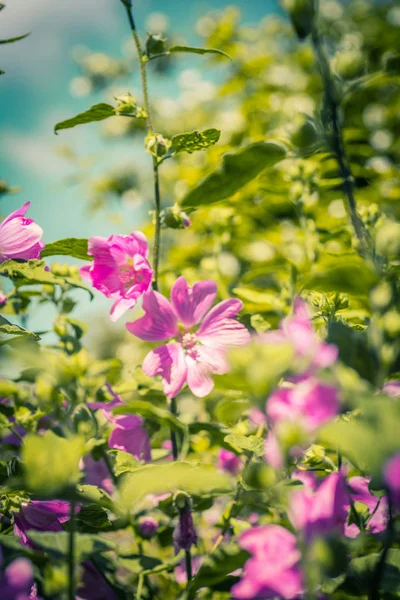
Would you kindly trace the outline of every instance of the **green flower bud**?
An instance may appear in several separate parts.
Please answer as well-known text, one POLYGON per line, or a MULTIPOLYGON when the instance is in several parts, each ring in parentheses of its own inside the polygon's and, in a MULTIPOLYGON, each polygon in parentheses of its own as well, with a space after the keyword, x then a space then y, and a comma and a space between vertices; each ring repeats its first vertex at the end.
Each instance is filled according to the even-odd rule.
POLYGON ((117 103, 116 114, 131 114, 136 112, 136 100, 129 92, 125 94, 115 98, 117 103))
POLYGON ((334 57, 333 66, 335 73, 344 80, 350 80, 359 77, 364 74, 366 65, 364 56, 360 50, 347 50, 339 53, 334 57))
POLYGON ((378 230, 376 236, 376 248, 378 253, 388 258, 396 258, 400 256, 400 223, 390 220, 386 220, 382 226, 378 230))
POLYGON ((309 148, 315 144, 318 139, 318 135, 316 127, 313 121, 306 115, 297 115, 295 121, 294 128, 291 135, 291 140, 292 144, 302 150, 309 148))
POLYGON ((163 228, 179 229, 183 229, 191 225, 191 221, 186 213, 180 210, 179 205, 174 205, 173 207, 169 207, 162 211, 161 216, 161 224, 163 228))
POLYGON ((165 51, 167 39, 162 37, 161 34, 154 34, 148 33, 148 37, 146 41, 146 51, 149 56, 163 53, 165 51))
POLYGON ((283 0, 284 8, 288 11, 293 26, 299 38, 302 40, 309 36, 312 30, 316 13, 316 5, 315 0, 283 0))
POLYGON ((68 332, 68 324, 66 319, 64 315, 60 315, 54 320, 53 327, 54 332, 59 336, 62 337, 66 336, 68 332))
POLYGON ((145 146, 147 151, 154 156, 159 158, 166 155, 168 151, 171 146, 171 141, 165 138, 160 134, 149 134, 145 140, 145 146))
POLYGON ((177 491, 173 497, 173 501, 176 507, 180 510, 190 506, 190 496, 185 492, 181 491, 177 491))

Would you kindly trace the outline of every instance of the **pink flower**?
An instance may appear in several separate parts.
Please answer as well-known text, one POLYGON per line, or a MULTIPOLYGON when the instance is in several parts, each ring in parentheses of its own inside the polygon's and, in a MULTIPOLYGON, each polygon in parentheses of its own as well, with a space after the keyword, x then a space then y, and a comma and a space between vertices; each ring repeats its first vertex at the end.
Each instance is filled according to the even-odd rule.
POLYGON ((387 485, 391 495, 391 501, 394 507, 398 510, 400 510, 400 454, 398 453, 391 458, 386 464, 384 471, 384 476, 386 484, 387 485))
POLYGON ((291 599, 299 597, 303 590, 303 580, 299 565, 301 555, 296 546, 296 537, 289 531, 278 525, 269 525, 252 528, 248 530, 241 535, 239 542, 240 546, 252 555, 245 565, 241 581, 232 587, 231 592, 233 598, 244 600, 268 599, 273 598, 291 599))
POLYGON ((25 558, 17 558, 6 567, 0 582, 0 597, 4 600, 28 600, 32 597, 31 592, 33 585, 33 567, 29 560, 25 558))
POLYGON ((141 417, 134 415, 120 415, 112 417, 112 422, 116 426, 110 435, 108 442, 109 448, 121 450, 133 455, 137 460, 151 461, 151 446, 149 436, 143 426, 143 421, 141 417))
POLYGON ((243 465, 241 458, 234 453, 230 451, 225 449, 221 449, 218 454, 218 460, 217 464, 218 468, 222 470, 235 476, 239 473, 243 465))
POLYGON ((308 359, 309 363, 308 367, 316 369, 329 367, 337 360, 338 354, 337 346, 322 342, 318 339, 315 333, 310 316, 307 305, 301 298, 296 298, 293 309, 293 315, 282 320, 280 324, 280 329, 262 334, 262 339, 267 343, 290 343, 293 347, 295 353, 298 358, 308 359))
MULTIPOLYGON (((369 491, 369 485, 370 479, 365 477, 356 476, 349 479, 348 486, 353 502, 360 502, 367 506, 369 511, 369 515, 374 515, 369 520, 366 528, 368 533, 376 534, 385 530, 388 518, 387 499, 383 498, 379 499, 369 491)), ((356 537, 360 532, 359 527, 354 523, 345 526, 345 536, 352 538, 356 537)), ((347 508, 350 512, 350 503, 348 503, 347 508)))
POLYGON ((400 397, 400 381, 398 380, 392 380, 384 384, 383 389, 382 391, 386 394, 395 398, 396 398, 400 397))
POLYGON ((8 300, 8 296, 6 295, 1 291, 0 292, 0 308, 2 308, 6 305, 8 300))
POLYGON ((147 260, 148 254, 148 245, 145 236, 140 232, 134 232, 129 235, 112 235, 107 238, 95 236, 89 239, 88 252, 94 259, 92 263, 79 269, 81 276, 107 297, 115 300, 110 312, 111 321, 115 321, 125 312, 134 307, 139 297, 150 288, 154 271, 151 268, 147 260))
POLYGON ((141 537, 147 539, 152 537, 158 530, 159 524, 154 518, 150 517, 142 517, 138 523, 138 529, 141 537))
POLYGON ((267 401, 266 408, 266 412, 268 420, 272 425, 283 421, 294 421, 299 423, 306 430, 311 432, 333 418, 338 412, 340 406, 338 390, 334 387, 320 382, 317 378, 311 376, 301 379, 291 387, 282 387, 273 392, 267 401))
POLYGON ((314 492, 310 488, 296 492, 291 495, 289 509, 289 516, 292 523, 298 530, 303 531, 305 537, 308 541, 317 535, 327 535, 333 532, 336 532, 343 535, 348 514, 347 509, 349 500, 344 473, 332 473, 326 477, 314 492))
POLYGON ((40 258, 40 251, 44 248, 44 244, 41 240, 43 233, 43 229, 31 219, 25 218, 25 215, 29 208, 31 202, 27 202, 21 207, 9 215, 0 225, 0 263, 10 259, 18 259, 27 260, 40 258))
MULTIPOLYGON (((21 507, 20 512, 14 514, 14 534, 19 537, 24 545, 30 546, 31 544, 27 535, 27 531, 31 530, 44 531, 62 531, 63 529, 61 524, 69 520, 70 516, 70 504, 66 501, 55 500, 45 501, 36 500, 28 503, 24 503, 21 507)), ((77 506, 76 512, 79 512, 81 506, 77 506)))
POLYGON ((80 466, 85 474, 84 480, 86 484, 94 485, 110 494, 114 491, 114 486, 105 462, 104 459, 96 460, 89 454, 82 459, 80 466))
POLYGON ((250 341, 250 335, 246 328, 235 319, 242 306, 242 302, 237 299, 229 299, 221 302, 210 310, 217 293, 216 282, 208 280, 196 283, 193 288, 189 287, 184 277, 179 277, 171 290, 171 303, 159 293, 151 290, 145 294, 143 302, 144 316, 135 322, 127 324, 128 331, 145 341, 165 341, 171 338, 176 338, 173 342, 159 347, 149 353, 143 363, 143 371, 149 376, 161 375, 165 394, 170 397, 174 397, 179 393, 186 381, 194 396, 203 397, 210 393, 214 385, 211 374, 226 374, 229 370, 229 364, 226 358, 226 351, 228 347, 244 345, 250 341), (202 319, 202 323, 196 332, 191 331, 202 319), (183 331, 178 328, 178 319, 181 323, 183 331))

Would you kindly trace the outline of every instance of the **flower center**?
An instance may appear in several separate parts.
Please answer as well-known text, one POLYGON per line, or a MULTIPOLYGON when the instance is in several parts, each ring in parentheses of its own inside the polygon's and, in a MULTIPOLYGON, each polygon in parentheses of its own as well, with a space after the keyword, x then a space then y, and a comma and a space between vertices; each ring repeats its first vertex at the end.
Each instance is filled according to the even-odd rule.
POLYGON ((181 343, 184 350, 186 354, 190 355, 191 357, 195 359, 197 355, 196 347, 198 344, 198 339, 195 333, 185 333, 181 338, 181 343))
POLYGON ((119 268, 119 276, 120 280, 124 285, 126 289, 137 283, 143 282, 143 274, 139 271, 137 271, 132 263, 132 261, 128 259, 127 263, 119 268))

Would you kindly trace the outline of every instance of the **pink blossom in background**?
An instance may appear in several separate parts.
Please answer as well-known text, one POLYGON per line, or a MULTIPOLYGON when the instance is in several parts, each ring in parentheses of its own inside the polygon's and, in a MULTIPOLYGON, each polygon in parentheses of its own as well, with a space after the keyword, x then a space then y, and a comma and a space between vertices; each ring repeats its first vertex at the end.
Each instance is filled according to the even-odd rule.
POLYGON ((315 491, 307 489, 291 493, 289 505, 289 517, 296 529, 303 532, 304 536, 308 541, 318 535, 324 536, 333 533, 338 533, 343 535, 348 515, 347 508, 349 504, 349 498, 346 486, 346 482, 344 474, 340 472, 338 473, 332 473, 325 478, 315 491))
POLYGON ((383 388, 383 392, 388 395, 393 397, 396 398, 400 397, 400 381, 398 380, 392 380, 384 384, 383 388))
MULTIPOLYGON (((187 584, 187 577, 185 560, 183 559, 175 569, 175 578, 177 583, 181 585, 187 584)), ((192 557, 192 570, 193 576, 197 574, 202 564, 204 559, 202 556, 197 555, 192 557)))
POLYGON ((221 449, 218 454, 217 465, 219 469, 235 476, 239 473, 243 466, 241 458, 234 453, 226 449, 221 449))
POLYGON ((109 437, 108 444, 110 448, 122 450, 132 455, 139 460, 143 460, 147 462, 151 461, 151 446, 149 437, 147 432, 143 426, 143 419, 135 415, 120 415, 112 417, 112 422, 115 426, 109 437))
POLYGON ((111 321, 115 321, 124 313, 134 307, 139 297, 150 288, 154 272, 147 261, 148 253, 148 246, 146 238, 141 232, 134 232, 129 235, 112 235, 107 238, 95 236, 89 239, 88 254, 93 255, 93 262, 81 268, 80 273, 83 279, 89 282, 107 297, 115 300, 110 312, 111 321))
POLYGON ((234 599, 245 600, 270 599, 278 597, 284 599, 293 599, 299 597, 303 590, 303 579, 299 564, 301 556, 296 544, 296 537, 283 527, 276 525, 267 525, 249 529, 240 536, 239 545, 253 556, 245 564, 241 581, 232 587, 231 592, 234 599))
POLYGON ((154 518, 150 517, 141 517, 138 523, 138 529, 141 537, 146 539, 152 537, 157 531, 159 524, 154 518))
POLYGON ((29 600, 35 596, 31 594, 34 582, 33 579, 33 567, 29 560, 25 558, 17 558, 6 567, 0 581, 0 598, 3 600, 29 600))
MULTIPOLYGON (((370 478, 355 476, 348 480, 348 489, 353 502, 360 502, 364 504, 368 507, 369 513, 372 517, 369 521, 366 529, 368 533, 376 534, 385 530, 387 525, 388 515, 387 499, 384 497, 380 499, 372 494, 369 489, 370 478)), ((353 538, 360 534, 360 528, 354 523, 345 526, 345 536, 353 538)), ((349 502, 346 506, 350 514, 351 507, 349 502)))
POLYGON ((267 463, 275 469, 279 469, 283 468, 285 463, 284 456, 277 437, 275 432, 272 428, 268 433, 265 440, 264 451, 264 456, 267 463))
POLYGON ((285 318, 281 321, 279 330, 264 333, 261 337, 264 342, 273 344, 286 343, 291 344, 297 357, 307 359, 309 362, 308 367, 312 369, 326 368, 335 363, 338 357, 338 350, 336 346, 319 340, 316 335, 307 305, 299 296, 294 302, 293 311, 293 315, 285 318))
POLYGON ((0 292, 0 308, 2 308, 6 305, 8 300, 8 296, 1 291, 0 292))
POLYGON ((18 259, 27 260, 40 258, 40 253, 45 245, 41 240, 43 235, 43 229, 31 219, 24 217, 30 206, 30 202, 27 202, 21 207, 9 215, 0 225, 0 263, 10 259, 18 259))
POLYGON ((390 492, 391 497, 391 501, 395 509, 400 510, 400 452, 388 460, 385 466, 384 471, 384 476, 385 482, 390 492))
MULTIPOLYGON (((14 513, 14 534, 19 537, 24 545, 32 546, 26 533, 28 530, 47 531, 62 531, 63 529, 61 524, 69 520, 70 516, 70 506, 69 502, 60 500, 40 501, 35 500, 28 503, 23 503, 19 512, 14 513)), ((80 508, 78 505, 75 512, 79 512, 80 508)))
POLYGON ((114 485, 111 478, 104 459, 96 460, 89 454, 84 457, 81 462, 81 467, 84 472, 84 483, 91 485, 95 485, 110 494, 114 491, 114 485))
POLYGON ((291 387, 282 387, 273 392, 267 400, 266 411, 268 421, 272 424, 276 424, 283 421, 293 421, 297 422, 308 431, 313 431, 330 420, 337 415, 340 405, 338 390, 333 386, 322 383, 316 378, 312 376, 301 379, 291 387))
POLYGON ((194 396, 203 397, 210 393, 214 385, 211 374, 226 374, 229 370, 229 364, 226 357, 226 350, 230 347, 247 344, 251 339, 248 330, 236 320, 237 313, 242 309, 242 302, 237 299, 229 299, 221 302, 210 310, 216 297, 217 287, 215 282, 209 280, 196 283, 193 288, 189 287, 184 277, 179 277, 171 290, 171 303, 159 293, 151 290, 144 295, 143 306, 146 315, 132 323, 128 323, 127 327, 130 332, 144 341, 165 341, 175 337, 175 340, 151 351, 146 357, 143 363, 143 371, 149 376, 161 375, 165 394, 170 397, 174 397, 179 393, 186 381, 194 396), (190 330, 201 321, 203 321, 195 333, 190 330), (180 320, 183 331, 177 326, 180 320))

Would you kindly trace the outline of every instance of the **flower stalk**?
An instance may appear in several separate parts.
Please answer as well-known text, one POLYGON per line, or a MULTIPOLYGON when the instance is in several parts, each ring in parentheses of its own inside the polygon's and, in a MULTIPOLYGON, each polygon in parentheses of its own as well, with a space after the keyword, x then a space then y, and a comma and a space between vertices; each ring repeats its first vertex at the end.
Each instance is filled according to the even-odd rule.
POLYGON ((75 576, 75 535, 76 531, 75 512, 75 502, 73 499, 70 504, 70 518, 69 522, 68 551, 67 557, 68 565, 68 600, 75 600, 76 595, 75 592, 76 585, 75 576))

